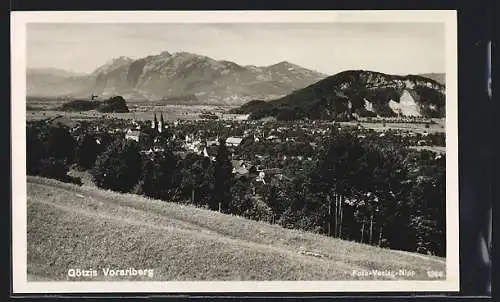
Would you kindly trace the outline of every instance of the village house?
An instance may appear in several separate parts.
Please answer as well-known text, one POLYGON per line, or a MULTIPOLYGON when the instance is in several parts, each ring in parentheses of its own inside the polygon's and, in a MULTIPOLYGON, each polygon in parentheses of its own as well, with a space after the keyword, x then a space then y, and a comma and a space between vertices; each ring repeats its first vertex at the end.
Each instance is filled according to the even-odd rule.
POLYGON ((241 143, 243 139, 244 138, 238 137, 228 137, 225 142, 227 146, 234 147, 238 147, 241 143))
POLYGON ((248 170, 244 162, 240 160, 231 160, 232 166, 232 173, 235 174, 247 174, 248 172, 248 170))
POLYGON ((428 143, 424 140, 419 140, 417 143, 418 146, 423 146, 427 144, 428 143))
POLYGON ((266 138, 268 141, 277 142, 281 142, 281 140, 275 135, 271 135, 266 138))
POLYGON ((267 158, 268 158, 268 155, 265 155, 255 154, 255 157, 260 160, 267 158))
POLYGON ((256 176, 256 181, 259 182, 266 184, 266 178, 268 179, 272 177, 276 177, 279 180, 290 180, 290 178, 289 178, 284 175, 283 176, 282 170, 278 168, 274 168, 262 169, 258 168, 256 171, 258 174, 257 178, 256 176))
POLYGON ((206 146, 208 147, 217 146, 219 145, 219 141, 218 137, 214 140, 207 140, 206 142, 206 146))
POLYGON ((248 114, 244 115, 236 115, 235 120, 244 121, 248 120, 248 119, 250 115, 251 114, 248 114))
POLYGON ((195 153, 200 153, 202 152, 204 147, 201 141, 202 140, 196 140, 192 141, 185 144, 185 149, 189 151, 191 151, 195 153))
POLYGON ((128 129, 125 135, 125 139, 128 140, 133 140, 139 142, 140 131, 138 130, 128 129))

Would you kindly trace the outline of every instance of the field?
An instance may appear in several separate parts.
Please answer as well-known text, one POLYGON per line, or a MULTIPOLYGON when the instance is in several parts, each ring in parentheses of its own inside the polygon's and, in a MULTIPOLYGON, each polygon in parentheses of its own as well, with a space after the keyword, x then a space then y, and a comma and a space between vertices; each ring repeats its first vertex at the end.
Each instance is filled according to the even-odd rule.
POLYGON ((436 153, 445 154, 446 152, 446 147, 438 146, 413 146, 410 148, 417 150, 428 150, 436 153))
MULTIPOLYGON (((222 118, 233 118, 233 116, 225 113, 233 107, 225 106, 195 105, 163 105, 151 103, 129 103, 130 113, 101 113, 96 111, 76 112, 67 112, 55 110, 60 104, 56 102, 39 102, 31 101, 28 106, 26 116, 26 120, 36 120, 50 118, 63 115, 74 121, 91 120, 106 118, 110 118, 144 120, 151 120, 155 111, 159 114, 162 113, 165 120, 170 121, 179 120, 196 120, 203 111, 210 111, 216 113, 222 118)), ((408 131, 418 133, 428 133, 445 132, 445 119, 437 119, 434 124, 430 124, 427 129, 424 123, 413 123, 379 122, 371 122, 361 121, 360 123, 363 127, 380 131, 389 130, 387 129, 395 130, 408 131)), ((341 124, 352 126, 358 125, 358 122, 342 122, 341 124)))
MULTIPOLYGON (((372 129, 376 131, 383 131, 388 129, 395 130, 408 131, 416 133, 423 133, 425 132, 430 133, 445 132, 445 119, 435 119, 433 124, 429 124, 428 128, 426 128, 424 123, 413 123, 391 122, 385 122, 385 126, 383 122, 360 122, 361 125, 366 128, 372 129)), ((344 125, 354 126, 358 124, 357 122, 343 122, 344 125)))
POLYGON ((94 110, 78 112, 67 112, 58 110, 58 107, 62 105, 65 101, 51 100, 29 100, 27 103, 26 120, 36 120, 54 117, 62 115, 76 121, 97 119, 106 117, 109 118, 130 119, 143 120, 151 120, 155 111, 159 114, 162 113, 165 120, 175 120, 179 119, 186 120, 191 120, 198 119, 200 114, 206 110, 222 114, 233 107, 227 106, 195 105, 164 105, 160 103, 144 102, 127 102, 130 112, 128 113, 102 113, 94 110))
MULTIPOLYGON (((29 281, 44 280, 75 280, 67 276, 68 269, 74 268, 99 270, 99 275, 91 280, 110 280, 103 276, 101 268, 117 268, 154 269, 154 277, 113 277, 131 280, 235 280, 316 280, 401 279, 426 280, 428 270, 445 272, 445 259, 436 257, 390 250, 295 230, 290 230, 272 225, 198 208, 144 198, 136 195, 115 193, 85 186, 81 187, 43 178, 28 176, 27 233, 28 252, 27 257, 29 281), (374 276, 360 277, 352 272, 373 271, 415 271, 413 276, 374 276)), ((89 280, 89 278, 78 278, 77 280, 89 280)))

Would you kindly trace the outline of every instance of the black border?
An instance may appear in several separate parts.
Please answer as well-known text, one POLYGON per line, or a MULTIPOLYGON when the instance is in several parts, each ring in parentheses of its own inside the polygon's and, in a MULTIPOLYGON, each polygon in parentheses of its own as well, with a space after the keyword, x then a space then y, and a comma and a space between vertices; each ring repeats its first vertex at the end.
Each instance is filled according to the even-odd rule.
MULTIPOLYGON (((56 0, 11 0, 11 11, 27 11, 74 10, 78 11, 107 10, 274 10, 278 9, 297 10, 322 10, 326 9, 345 10, 392 10, 396 9, 441 10, 458 10, 458 77, 459 96, 458 113, 459 127, 460 233, 460 293, 415 293, 409 292, 399 293, 219 293, 171 294, 120 293, 112 297, 185 298, 189 297, 193 299, 213 297, 232 299, 266 297, 298 297, 305 299, 344 298, 358 298, 370 296, 375 300, 394 298, 404 299, 410 296, 417 297, 427 297, 490 296, 491 293, 486 285, 490 276, 490 267, 479 263, 480 251, 477 243, 480 233, 488 233, 488 226, 484 224, 486 211, 491 207, 492 199, 493 154, 491 137, 495 137, 493 122, 492 106, 485 89, 486 73, 486 46, 488 41, 492 39, 493 6, 494 0, 456 1, 423 0, 417 1, 398 1, 394 0, 376 1, 365 1, 355 0, 331 3, 315 1, 299 2, 252 2, 252 4, 233 1, 200 1, 196 3, 184 1, 171 1, 151 0, 115 2, 111 0, 94 0, 78 1, 56 0)), ((12 279, 10 278, 10 297, 91 297, 96 298, 111 297, 111 294, 12 294, 12 279)), ((1 112, 10 114, 10 105, 1 112)), ((8 268, 12 269, 12 254, 8 268)), ((7 190, 12 203, 11 191, 7 190)), ((11 178, 10 169, 5 170, 11 178)), ((10 129, 10 122, 4 129, 10 129)), ((9 247, 11 247, 11 238, 9 238, 9 247)))

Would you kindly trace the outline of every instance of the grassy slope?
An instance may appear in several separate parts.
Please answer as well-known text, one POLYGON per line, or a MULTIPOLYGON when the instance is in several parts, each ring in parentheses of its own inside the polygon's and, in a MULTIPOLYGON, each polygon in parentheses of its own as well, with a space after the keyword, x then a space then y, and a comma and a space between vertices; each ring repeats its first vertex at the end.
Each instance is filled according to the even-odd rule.
POLYGON ((415 270, 418 274, 412 279, 427 279, 426 270, 445 270, 444 259, 388 250, 299 231, 284 229, 280 227, 202 209, 154 200, 128 194, 120 194, 88 187, 80 187, 38 177, 28 177, 28 255, 28 274, 32 280, 70 280, 66 275, 68 268, 99 269, 100 276, 91 280, 104 280, 100 268, 151 268, 155 270, 154 280, 342 280, 358 278, 351 275, 352 270, 397 270, 402 269, 415 270), (299 251, 314 251, 324 257, 316 257, 300 254, 299 251))

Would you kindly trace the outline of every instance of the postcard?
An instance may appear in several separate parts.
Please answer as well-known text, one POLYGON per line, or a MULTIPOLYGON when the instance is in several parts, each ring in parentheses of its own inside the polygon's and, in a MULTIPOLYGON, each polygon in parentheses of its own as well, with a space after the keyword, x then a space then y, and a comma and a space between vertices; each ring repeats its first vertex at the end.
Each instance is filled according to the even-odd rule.
POLYGON ((13 293, 93 293, 342 292, 451 292, 459 290, 458 212, 457 33, 456 11, 49 11, 11 13, 12 121, 13 293))

